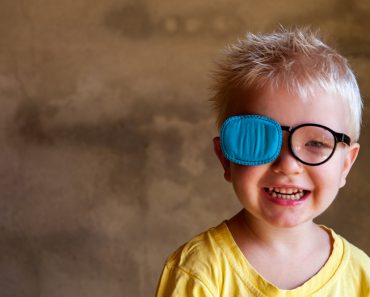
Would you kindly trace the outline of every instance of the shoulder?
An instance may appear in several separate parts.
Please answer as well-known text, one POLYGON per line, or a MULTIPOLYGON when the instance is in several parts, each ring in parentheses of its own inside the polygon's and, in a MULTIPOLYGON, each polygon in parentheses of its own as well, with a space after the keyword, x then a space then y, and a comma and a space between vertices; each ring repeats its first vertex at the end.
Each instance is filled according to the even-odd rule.
POLYGON ((166 266, 174 268, 175 267, 179 268, 182 270, 191 274, 204 274, 209 275, 215 273, 215 269, 220 266, 217 264, 222 261, 225 250, 225 246, 227 246, 228 236, 228 231, 225 223, 221 223, 221 224, 198 235, 180 247, 172 254, 168 258, 166 262, 166 266))
POLYGON ((228 238, 226 223, 220 225, 198 235, 177 249, 173 254, 169 256, 164 267, 157 290, 157 296, 217 296, 218 287, 222 278, 222 274, 220 262, 224 261, 223 253, 224 237, 228 238))
POLYGON ((326 294, 322 296, 370 296, 370 258, 365 252, 349 242, 343 237, 334 232, 332 229, 322 226, 326 230, 331 234, 333 241, 332 252, 327 262, 322 270, 324 273, 324 277, 329 278, 329 280, 321 293, 326 294))
POLYGON ((370 280, 370 257, 362 250, 346 240, 342 237, 339 237, 343 240, 344 246, 348 252, 349 265, 353 266, 353 267, 366 273, 367 275, 368 280, 370 280))
POLYGON ((337 256, 342 257, 342 261, 347 262, 355 267, 366 270, 370 275, 370 258, 364 251, 357 247, 342 236, 338 234, 332 229, 325 226, 322 226, 325 230, 329 232, 334 240, 334 244, 333 249, 336 250, 340 250, 340 255, 337 256))
POLYGON ((335 235, 337 239, 341 241, 343 245, 343 264, 342 269, 341 277, 347 285, 351 284, 355 288, 356 288, 359 295, 358 296, 370 296, 370 257, 363 251, 348 241, 340 235, 335 235))

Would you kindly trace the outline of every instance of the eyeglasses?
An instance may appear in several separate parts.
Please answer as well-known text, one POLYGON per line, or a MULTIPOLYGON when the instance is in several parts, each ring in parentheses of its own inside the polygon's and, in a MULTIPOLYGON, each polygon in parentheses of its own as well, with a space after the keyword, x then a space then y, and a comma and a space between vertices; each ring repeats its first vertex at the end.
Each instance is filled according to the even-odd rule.
POLYGON ((324 163, 332 157, 339 142, 351 145, 351 139, 346 134, 336 132, 327 127, 322 125, 309 123, 300 125, 295 127, 282 126, 276 121, 270 118, 258 115, 242 115, 229 117, 223 124, 220 131, 220 136, 221 148, 225 157, 232 162, 242 165, 253 166, 264 164, 274 161, 279 155, 281 151, 283 136, 283 131, 289 132, 288 145, 290 151, 293 156, 302 163, 307 165, 316 166, 324 163))
POLYGON ((295 127, 281 126, 281 130, 289 132, 288 145, 290 151, 295 158, 304 164, 314 166, 320 165, 328 161, 333 156, 338 142, 342 142, 350 146, 351 141, 350 137, 342 133, 335 132, 329 128, 322 125, 309 123, 310 124, 303 124, 295 127))

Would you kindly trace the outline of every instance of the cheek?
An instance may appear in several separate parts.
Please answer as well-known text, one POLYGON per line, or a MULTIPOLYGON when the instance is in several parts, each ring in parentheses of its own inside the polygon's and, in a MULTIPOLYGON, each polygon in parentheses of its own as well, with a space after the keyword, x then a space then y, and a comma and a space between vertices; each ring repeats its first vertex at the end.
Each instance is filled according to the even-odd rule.
POLYGON ((255 179, 255 176, 258 175, 259 168, 258 167, 260 166, 245 166, 239 165, 232 163, 230 167, 231 169, 231 175, 233 179, 240 181, 248 179, 255 179))
POLYGON ((334 199, 340 187, 342 179, 342 162, 344 161, 339 158, 333 158, 326 163, 322 165, 318 166, 311 171, 311 177, 315 185, 315 188, 321 192, 323 192, 330 196, 334 196, 333 199, 334 199))
POLYGON ((265 171, 264 165, 256 166, 243 166, 235 164, 231 164, 231 177, 234 188, 236 193, 247 192, 251 190, 254 190, 260 186, 259 183, 265 171))

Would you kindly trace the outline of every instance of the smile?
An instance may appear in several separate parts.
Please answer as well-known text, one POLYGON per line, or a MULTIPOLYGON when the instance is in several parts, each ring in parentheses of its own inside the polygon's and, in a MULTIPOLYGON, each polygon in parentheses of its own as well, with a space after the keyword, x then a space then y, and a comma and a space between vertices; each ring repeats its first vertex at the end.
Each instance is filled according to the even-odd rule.
POLYGON ((307 191, 297 188, 282 188, 268 187, 270 188, 265 188, 265 191, 274 198, 282 199, 287 200, 299 200, 304 196, 307 191))

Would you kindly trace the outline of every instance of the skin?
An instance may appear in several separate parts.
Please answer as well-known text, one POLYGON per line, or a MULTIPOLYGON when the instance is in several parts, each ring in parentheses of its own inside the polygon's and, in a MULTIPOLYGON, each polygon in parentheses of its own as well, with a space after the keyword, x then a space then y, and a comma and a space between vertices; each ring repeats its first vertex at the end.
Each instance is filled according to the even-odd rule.
MULTIPOLYGON (((227 160, 221 152, 219 137, 214 138, 214 146, 215 152, 223 167, 225 179, 231 183, 237 196, 243 207, 241 212, 228 221, 228 226, 237 244, 252 266, 267 280, 282 289, 293 289, 302 284, 318 272, 329 258, 331 252, 332 240, 328 233, 314 223, 313 219, 327 209, 334 200, 340 188, 345 185, 346 178, 359 152, 359 143, 353 143, 349 146, 342 144, 338 144, 335 153, 329 161, 319 166, 310 166, 302 164, 291 155, 288 149, 287 140, 288 133, 283 131, 283 146, 279 157, 273 162, 257 166, 244 166, 235 164, 227 160), (294 205, 285 205, 272 200, 269 194, 264 190, 269 187, 286 188, 296 188, 305 190, 305 199, 301 202, 294 205)), ((282 125, 295 126, 305 123, 317 123, 328 127, 334 130, 351 136, 345 107, 336 96, 318 91, 311 97, 303 101, 283 90, 274 91, 267 89, 253 94, 241 91, 236 93, 235 100, 229 111, 229 115, 256 114, 266 116, 274 119, 282 125)))

